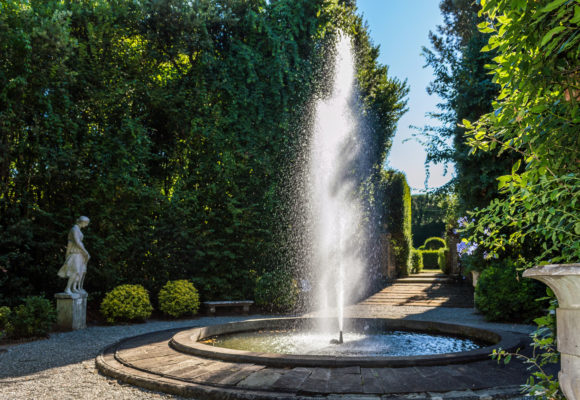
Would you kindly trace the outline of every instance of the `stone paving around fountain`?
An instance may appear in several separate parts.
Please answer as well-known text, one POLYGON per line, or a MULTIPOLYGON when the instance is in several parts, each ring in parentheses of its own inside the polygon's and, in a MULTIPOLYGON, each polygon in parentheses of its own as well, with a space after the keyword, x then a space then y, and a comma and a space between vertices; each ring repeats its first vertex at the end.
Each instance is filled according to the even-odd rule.
MULTIPOLYGON (((177 351, 169 346, 169 340, 178 330, 148 334, 123 341, 108 348, 97 359, 98 368, 107 375, 138 386, 181 396, 203 399, 370 399, 404 398, 415 399, 482 399, 519 397, 519 386, 525 382, 529 373, 524 365, 515 359, 507 366, 490 360, 448 365, 393 368, 363 368, 358 366, 341 368, 301 367, 279 368, 253 364, 228 362, 194 356, 177 351)), ((471 308, 441 307, 429 307, 414 305, 410 302, 403 302, 404 306, 367 300, 347 308, 346 315, 360 317, 402 318, 457 323, 485 328, 499 328, 507 331, 520 333, 524 339, 533 328, 526 325, 488 324, 471 308)), ((438 281, 430 284, 449 285, 446 289, 451 294, 463 293, 464 285, 438 281)))
POLYGON ((362 368, 357 366, 342 368, 323 368, 311 367, 277 368, 245 363, 234 363, 197 357, 176 351, 169 346, 168 341, 177 331, 166 331, 146 335, 125 341, 108 349, 98 358, 99 368, 108 375, 153 390, 159 390, 182 396, 207 399, 306 399, 321 396, 336 396, 378 398, 415 395, 420 392, 424 398, 432 397, 455 398, 459 397, 484 398, 492 394, 515 395, 518 391, 518 385, 525 382, 526 367, 517 361, 507 366, 500 365, 490 360, 455 365, 396 368, 362 368))

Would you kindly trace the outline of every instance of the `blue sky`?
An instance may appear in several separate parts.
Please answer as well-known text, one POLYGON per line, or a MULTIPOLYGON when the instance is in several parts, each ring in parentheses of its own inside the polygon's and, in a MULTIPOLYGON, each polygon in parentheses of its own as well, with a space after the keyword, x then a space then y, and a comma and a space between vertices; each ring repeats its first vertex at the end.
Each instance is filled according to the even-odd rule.
MULTIPOLYGON (((368 23, 373 44, 380 46, 379 63, 389 66, 389 74, 402 80, 407 79, 410 89, 408 106, 409 110, 398 123, 398 127, 388 159, 388 167, 404 171, 413 193, 424 190, 425 172, 424 164, 425 153, 421 145, 412 139, 404 143, 415 131, 409 125, 422 127, 427 124, 435 125, 437 121, 430 120, 425 114, 436 109, 436 104, 441 100, 437 97, 427 95, 426 88, 433 77, 431 68, 423 68, 425 60, 421 53, 422 46, 429 46, 428 33, 442 23, 438 0, 357 0, 358 11, 368 23)), ((447 182, 453 169, 443 177, 443 166, 431 166, 430 173, 429 188, 437 187, 447 182)))

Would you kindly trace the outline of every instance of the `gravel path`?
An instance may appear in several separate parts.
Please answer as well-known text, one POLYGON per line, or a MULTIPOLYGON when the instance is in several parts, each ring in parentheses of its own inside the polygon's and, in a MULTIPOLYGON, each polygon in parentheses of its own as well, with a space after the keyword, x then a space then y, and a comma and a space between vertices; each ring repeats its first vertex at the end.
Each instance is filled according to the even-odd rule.
POLYGON ((176 328, 209 325, 262 317, 254 315, 250 317, 205 317, 188 320, 170 321, 152 321, 142 324, 119 326, 91 326, 84 330, 51 334, 49 339, 2 347, 7 352, 0 352, 0 399, 7 400, 57 399, 62 400, 73 399, 77 400, 140 399, 182 399, 180 397, 157 393, 134 387, 100 375, 95 367, 95 358, 105 347, 118 341, 123 338, 150 332, 176 328))
MULTIPOLYGON (((0 400, 41 399, 54 400, 81 399, 85 400, 130 399, 182 399, 179 397, 140 389, 100 375, 95 367, 95 357, 106 347, 124 338, 150 332, 184 327, 201 326, 242 320, 269 317, 262 315, 253 315, 248 317, 203 317, 189 320, 171 321, 152 321, 142 324, 118 326, 91 326, 84 330, 51 334, 49 339, 9 346, 0 346, 0 400)), ((473 310, 452 308, 386 307, 376 308, 356 306, 348 307, 346 314, 351 316, 429 319, 440 321, 459 322, 482 326, 496 324, 487 324, 480 315, 475 314, 473 310)), ((507 326, 502 324, 503 328, 523 332, 531 331, 531 327, 526 325, 513 325, 507 326)))

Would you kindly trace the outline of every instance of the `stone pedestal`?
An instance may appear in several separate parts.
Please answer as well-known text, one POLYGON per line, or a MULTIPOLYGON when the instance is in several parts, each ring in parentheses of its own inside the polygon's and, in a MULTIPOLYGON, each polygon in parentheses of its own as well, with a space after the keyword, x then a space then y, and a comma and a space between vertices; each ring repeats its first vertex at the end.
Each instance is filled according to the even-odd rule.
POLYGON ((380 267, 381 275, 386 278, 390 281, 397 278, 396 264, 395 259, 395 255, 391 243, 391 234, 387 233, 380 236, 380 245, 381 249, 380 254, 380 267))
POLYGON ((475 290, 476 286, 477 288, 477 283, 479 279, 481 273, 482 272, 473 270, 471 271, 472 277, 472 284, 475 290))
POLYGON ((557 337, 558 349, 561 354, 561 370, 559 374, 559 380, 560 386, 568 400, 580 400, 580 264, 564 264, 560 265, 554 265, 538 266, 525 271, 522 276, 539 280, 548 285, 554 292, 558 299, 559 307, 556 312, 557 320, 557 337))
POLYGON ((449 249, 448 258, 449 256, 449 273, 452 275, 456 275, 460 274, 459 263, 459 256, 457 250, 457 245, 460 241, 459 236, 455 234, 451 231, 446 231, 447 239, 447 245, 449 249))
POLYGON ((474 309, 477 310, 475 299, 475 290, 477 286, 477 283, 479 279, 481 273, 482 272, 473 270, 471 271, 472 279, 472 283, 474 290, 474 309))
POLYGON ((86 328, 86 318, 87 298, 87 294, 74 293, 70 295, 66 293, 58 293, 54 296, 57 300, 57 325, 60 330, 77 330, 86 328))

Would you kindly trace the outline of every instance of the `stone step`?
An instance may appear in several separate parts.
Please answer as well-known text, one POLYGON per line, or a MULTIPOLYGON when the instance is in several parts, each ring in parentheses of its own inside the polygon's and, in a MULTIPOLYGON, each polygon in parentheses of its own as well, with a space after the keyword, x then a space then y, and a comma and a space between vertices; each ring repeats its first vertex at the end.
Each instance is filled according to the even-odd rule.
POLYGON ((470 286, 458 283, 452 278, 444 274, 433 271, 434 272, 424 272, 395 280, 392 284, 359 303, 359 305, 376 307, 381 305, 389 306, 448 307, 469 308, 473 307, 473 290, 470 286))
POLYGON ((433 299, 452 299, 471 300, 474 298, 471 296, 426 296, 422 294, 418 294, 411 296, 399 296, 377 297, 372 297, 365 300, 362 302, 366 302, 370 301, 375 302, 398 301, 407 299, 412 300, 417 299, 415 300, 424 299, 428 300, 433 299))
POLYGON ((375 294, 384 293, 386 294, 399 293, 403 294, 408 293, 472 293, 470 289, 457 288, 457 290, 452 290, 446 287, 438 288, 427 287, 423 288, 411 288, 397 287, 390 290, 384 290, 375 294))
POLYGON ((379 293, 390 294, 397 294, 418 293, 431 293, 435 294, 442 293, 451 293, 449 294, 458 293, 472 293, 472 291, 468 289, 462 289, 452 290, 442 287, 444 288, 411 288, 407 289, 403 288, 394 288, 391 290, 387 290, 376 293, 377 296, 379 293))
POLYGON ((424 283, 430 284, 437 283, 447 283, 451 284, 453 282, 451 279, 447 278, 400 278, 395 281, 395 283, 400 284, 424 283))
POLYGON ((457 307, 472 307, 471 303, 467 301, 462 302, 448 299, 438 300, 427 299, 419 300, 401 299, 403 300, 394 300, 386 302, 364 302, 359 304, 368 305, 387 305, 406 304, 406 305, 410 304, 419 306, 420 305, 427 305, 431 306, 436 305, 443 305, 457 307))

